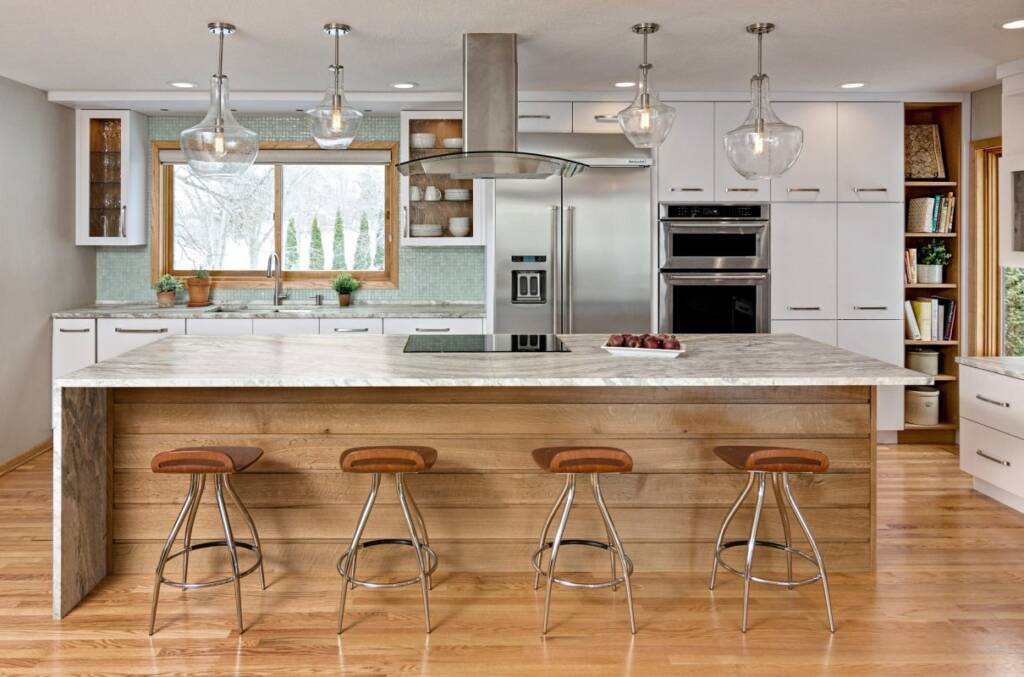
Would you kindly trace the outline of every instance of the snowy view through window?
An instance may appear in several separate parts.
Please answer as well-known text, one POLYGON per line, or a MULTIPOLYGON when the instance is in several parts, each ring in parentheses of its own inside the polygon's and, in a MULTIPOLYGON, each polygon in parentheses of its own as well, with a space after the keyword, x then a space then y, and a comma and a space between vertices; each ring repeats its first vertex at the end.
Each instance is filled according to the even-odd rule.
MULTIPOLYGON (((321 165, 283 165, 282 172, 281 255, 284 271, 384 271, 384 243, 385 167, 381 165, 321 165)), ((216 271, 248 271, 264 269, 270 253, 274 251, 274 213, 275 191, 274 166, 255 165, 237 179, 226 181, 207 180, 195 175, 185 165, 176 165, 173 170, 174 219, 173 268, 180 271, 201 268, 216 271)))

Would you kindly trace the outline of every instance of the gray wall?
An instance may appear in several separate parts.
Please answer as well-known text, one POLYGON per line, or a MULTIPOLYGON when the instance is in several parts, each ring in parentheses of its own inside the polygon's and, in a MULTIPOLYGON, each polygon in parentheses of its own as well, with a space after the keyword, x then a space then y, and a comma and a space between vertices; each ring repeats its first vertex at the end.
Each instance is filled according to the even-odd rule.
POLYGON ((1001 84, 971 93, 971 141, 1002 136, 1002 88, 1001 84))
POLYGON ((48 102, 44 92, 0 77, 0 149, 0 241, 3 245, 3 260, 0 266, 0 293, 3 299, 0 332, 0 463, 46 439, 51 429, 50 401, 51 311, 88 304, 95 298, 95 253, 91 247, 74 246, 74 111, 48 102))

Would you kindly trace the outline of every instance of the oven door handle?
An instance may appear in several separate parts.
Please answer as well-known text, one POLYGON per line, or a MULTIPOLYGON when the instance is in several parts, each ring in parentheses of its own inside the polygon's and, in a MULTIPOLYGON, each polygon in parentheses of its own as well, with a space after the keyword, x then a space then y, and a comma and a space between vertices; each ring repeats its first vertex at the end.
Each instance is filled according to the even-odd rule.
POLYGON ((734 273, 687 274, 677 273, 662 273, 670 281, 714 281, 718 280, 739 281, 767 281, 768 277, 767 273, 752 273, 748 274, 734 273))

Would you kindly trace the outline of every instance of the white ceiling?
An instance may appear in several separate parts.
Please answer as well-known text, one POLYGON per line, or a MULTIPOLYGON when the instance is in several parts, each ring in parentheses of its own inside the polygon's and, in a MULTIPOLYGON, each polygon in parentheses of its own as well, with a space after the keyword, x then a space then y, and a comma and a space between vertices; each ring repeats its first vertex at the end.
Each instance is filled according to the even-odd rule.
POLYGON ((753 68, 753 39, 744 33, 745 23, 770 19, 780 26, 768 40, 767 67, 777 91, 829 91, 845 80, 868 81, 867 91, 967 91, 995 83, 994 66, 1024 56, 1024 31, 1004 31, 993 26, 1001 20, 1024 15, 1024 0, 649 0, 633 3, 621 0, 377 0, 343 3, 325 0, 0 0, 0 75, 46 90, 169 90, 168 79, 193 80, 204 88, 215 66, 216 42, 204 26, 210 20, 233 21, 240 29, 226 44, 225 70, 235 90, 292 91, 315 90, 323 87, 331 42, 320 30, 324 21, 345 21, 355 29, 341 44, 349 90, 385 92, 392 81, 411 80, 421 84, 420 91, 460 91, 460 35, 464 32, 519 32, 520 90, 607 91, 613 81, 633 78, 640 55, 640 39, 629 32, 631 23, 653 19, 664 27, 650 42, 655 88, 670 91, 743 91, 753 68))

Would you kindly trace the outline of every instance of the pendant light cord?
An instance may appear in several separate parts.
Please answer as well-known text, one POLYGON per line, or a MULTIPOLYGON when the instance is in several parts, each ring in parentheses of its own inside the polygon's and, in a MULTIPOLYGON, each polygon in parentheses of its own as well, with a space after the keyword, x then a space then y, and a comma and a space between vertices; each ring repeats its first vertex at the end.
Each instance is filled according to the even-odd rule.
POLYGON ((223 132, 223 59, 225 31, 220 29, 218 37, 219 37, 218 59, 217 80, 218 91, 217 94, 217 115, 215 123, 215 131, 223 132))
POLYGON ((339 93, 340 85, 340 75, 341 71, 340 58, 340 31, 336 31, 334 35, 334 95, 335 99, 334 104, 338 105, 336 99, 339 93))
POLYGON ((756 80, 756 108, 757 112, 756 119, 756 129, 760 132, 764 130, 763 107, 763 87, 764 83, 763 64, 763 33, 757 32, 757 72, 755 76, 756 80))
POLYGON ((648 73, 652 66, 648 61, 648 33, 644 31, 643 36, 642 61, 640 65, 641 75, 640 96, 641 94, 641 107, 648 108, 649 104, 648 73))

